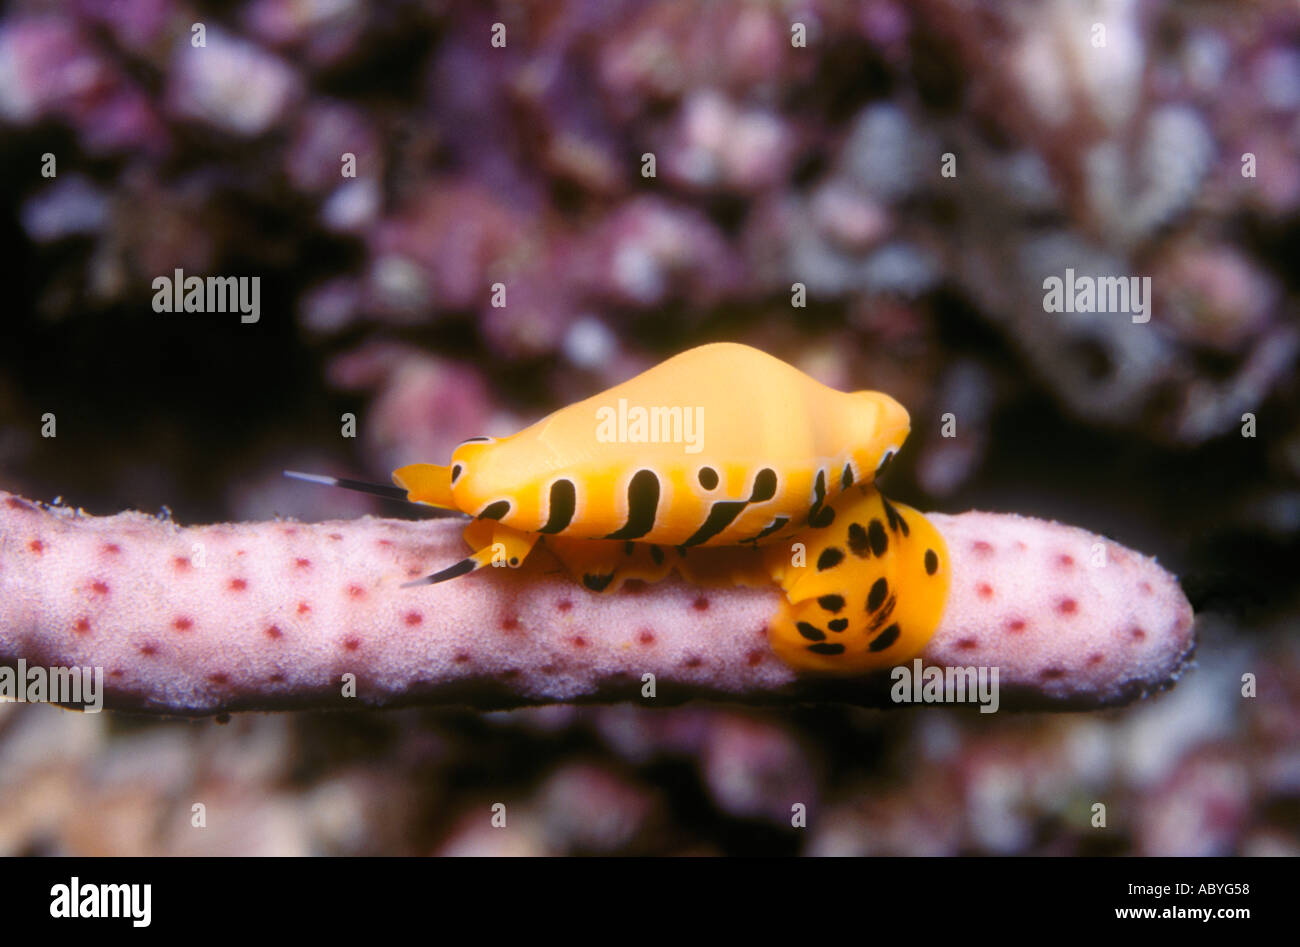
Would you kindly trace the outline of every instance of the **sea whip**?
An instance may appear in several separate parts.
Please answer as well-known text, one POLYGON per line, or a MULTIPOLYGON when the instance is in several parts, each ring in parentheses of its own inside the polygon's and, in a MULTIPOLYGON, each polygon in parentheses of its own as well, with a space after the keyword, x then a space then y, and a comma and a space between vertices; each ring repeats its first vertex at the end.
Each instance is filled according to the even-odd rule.
MULTIPOLYGON (((777 589, 703 588, 675 579, 606 596, 587 591, 539 554, 520 569, 491 569, 434 587, 402 589, 400 584, 465 554, 458 522, 367 518, 312 524, 280 521, 188 527, 133 511, 103 518, 37 503, 0 491, 0 663, 104 668, 105 707, 192 717, 236 711, 458 704, 484 709, 557 702, 632 701, 654 706, 695 698, 751 702, 830 700, 891 708, 890 677, 828 679, 795 674, 768 649, 765 623, 779 602, 777 589)), ((928 514, 950 546, 953 582, 943 621, 921 656, 928 666, 998 668, 1002 708, 1082 709, 1125 702, 1168 686, 1179 676, 1193 650, 1192 609, 1174 578, 1151 559, 1077 528, 1010 514, 928 514)))

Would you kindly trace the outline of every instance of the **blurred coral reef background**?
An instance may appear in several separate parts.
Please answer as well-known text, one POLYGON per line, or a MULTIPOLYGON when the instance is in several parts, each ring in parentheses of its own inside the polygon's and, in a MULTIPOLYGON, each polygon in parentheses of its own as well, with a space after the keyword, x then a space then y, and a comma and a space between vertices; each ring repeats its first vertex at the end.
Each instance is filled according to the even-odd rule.
POLYGON ((1294 571, 1299 534, 1300 10, 1293 1, 1024 0, 376 2, 325 0, 15 2, 0 16, 0 241, 8 291, 0 343, 0 486, 100 513, 166 507, 181 521, 403 513, 379 502, 282 481, 284 466, 380 479, 402 462, 440 460, 465 436, 509 431, 692 345, 727 338, 763 347, 835 386, 888 390, 912 411, 914 434, 887 479, 891 494, 920 508, 1009 510, 1076 523, 1153 555, 1180 576, 1199 613, 1199 665, 1170 694, 1121 711, 1061 716, 808 707, 561 707, 488 715, 449 711, 261 716, 185 723, 0 703, 0 852, 7 854, 1004 854, 1300 854, 1300 605, 1294 571), (154 313, 151 280, 174 271, 262 277, 261 322, 243 326, 236 315, 154 313), (1044 311, 1042 279, 1064 272, 1152 276, 1154 318, 1044 311), (360 437, 341 439, 339 416, 356 412, 360 437), (489 826, 495 802, 508 805, 508 829, 489 826), (490 306, 491 283, 508 285, 508 306, 490 306), (808 307, 791 308, 793 282, 807 284, 808 307), (190 828, 194 802, 207 805, 207 829, 190 828), (808 828, 791 828, 792 804, 807 805, 808 828), (57 416, 58 438, 39 436, 44 412, 57 416), (1242 674, 1258 675, 1258 697, 1241 697, 1242 674), (342 153, 356 155, 357 177, 340 177, 342 153), (791 46, 794 22, 807 26, 808 48, 791 46), (957 438, 939 436, 945 412, 956 415, 957 438), (1107 805, 1107 828, 1091 826, 1093 803, 1107 805), (40 176, 43 154, 57 156, 57 178, 40 176), (495 22, 507 27, 506 49, 489 45, 495 22), (206 47, 191 47, 191 24, 205 24, 206 47), (641 177, 644 153, 656 154, 657 177, 641 177))

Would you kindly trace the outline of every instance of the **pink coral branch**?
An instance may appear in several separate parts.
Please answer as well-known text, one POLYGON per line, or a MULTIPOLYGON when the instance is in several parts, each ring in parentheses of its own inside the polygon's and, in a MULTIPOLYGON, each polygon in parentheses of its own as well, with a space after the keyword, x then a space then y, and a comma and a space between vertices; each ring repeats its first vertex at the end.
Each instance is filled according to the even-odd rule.
MULTIPOLYGON (((458 703, 486 709, 547 702, 634 700, 653 705, 693 698, 762 701, 829 699, 891 707, 888 676, 834 681, 797 675, 769 651, 764 625, 780 601, 777 589, 703 589, 675 580, 610 595, 596 595, 530 561, 523 570, 491 569, 444 585, 401 590, 400 583, 464 555, 457 523, 372 519, 312 524, 282 521, 184 528, 134 511, 101 518, 45 507, 0 491, 0 663, 104 667, 105 707, 192 716, 234 711, 458 703), (356 698, 343 697, 343 676, 356 675, 356 698), (645 674, 654 674, 657 697, 642 697, 645 674)), ((1006 514, 933 515, 950 548, 954 587, 940 627, 922 655, 927 664, 999 667, 1002 707, 1085 708, 1122 702, 1168 686, 1179 675, 1192 649, 1192 610, 1174 579, 1152 560, 1073 527, 1006 514)))

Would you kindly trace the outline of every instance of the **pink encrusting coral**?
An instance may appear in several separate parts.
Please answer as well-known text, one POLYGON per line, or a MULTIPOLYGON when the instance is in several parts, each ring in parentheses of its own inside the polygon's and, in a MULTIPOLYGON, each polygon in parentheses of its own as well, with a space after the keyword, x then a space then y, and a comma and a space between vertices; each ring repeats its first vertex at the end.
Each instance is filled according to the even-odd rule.
MULTIPOLYGON (((753 701, 827 698, 890 707, 888 676, 834 680, 798 675, 776 658, 767 644, 766 623, 780 602, 777 589, 695 587, 675 579, 606 596, 588 592, 536 552, 522 570, 490 569, 446 584, 413 588, 400 585, 464 555, 459 523, 371 518, 314 524, 282 521, 190 527, 135 512, 96 518, 0 492, 0 663, 104 667, 106 707, 198 716, 229 711, 461 703, 483 708, 584 700, 666 702, 699 697, 753 701), (344 695, 346 675, 355 675, 355 698, 344 695), (655 697, 644 697, 646 674, 654 675, 655 697)), ((1094 707, 1120 702, 1163 688, 1176 679, 1192 650, 1192 611, 1175 580, 1152 560, 1080 529, 1014 515, 970 513, 932 516, 951 549, 952 589, 942 622, 921 657, 930 665, 999 667, 1002 707, 1094 707)))

